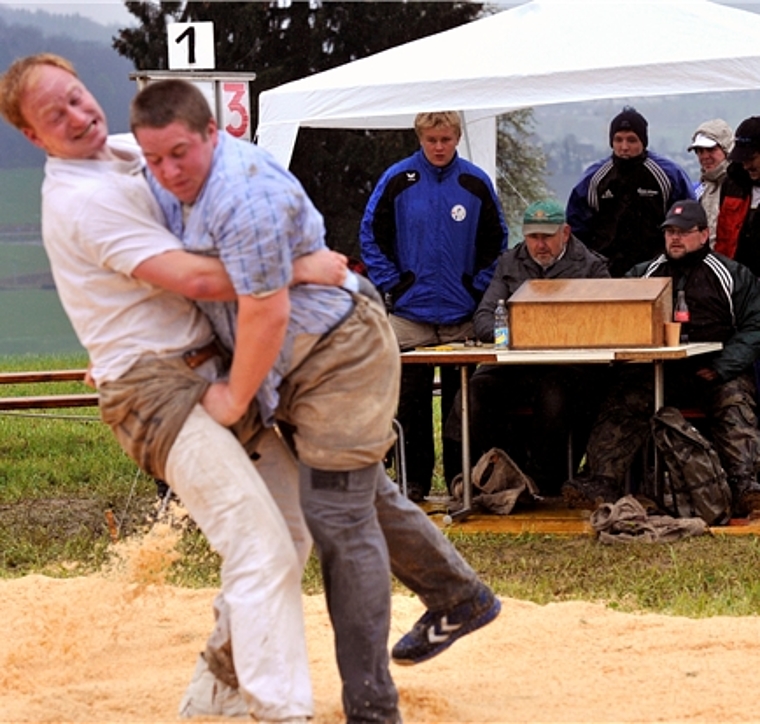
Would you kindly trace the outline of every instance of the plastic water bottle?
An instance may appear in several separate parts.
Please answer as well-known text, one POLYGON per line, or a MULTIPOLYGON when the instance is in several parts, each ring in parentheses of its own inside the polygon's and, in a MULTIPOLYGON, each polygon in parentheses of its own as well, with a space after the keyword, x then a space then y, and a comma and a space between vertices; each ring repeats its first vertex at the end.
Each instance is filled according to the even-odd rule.
POLYGON ((690 312, 685 297, 685 290, 679 290, 677 294, 677 299, 673 318, 675 322, 681 322, 680 343, 683 344, 688 344, 688 325, 690 321, 690 312))
POLYGON ((506 306, 504 299, 499 299, 494 312, 494 345, 496 349, 509 349, 509 335, 508 318, 506 306))

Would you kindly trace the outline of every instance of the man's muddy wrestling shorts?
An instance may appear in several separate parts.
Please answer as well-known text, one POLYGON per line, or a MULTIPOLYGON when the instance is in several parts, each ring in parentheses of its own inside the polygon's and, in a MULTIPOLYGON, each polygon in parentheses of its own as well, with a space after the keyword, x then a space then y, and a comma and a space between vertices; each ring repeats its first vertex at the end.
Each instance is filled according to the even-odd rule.
POLYGON ((294 428, 294 440, 299 460, 310 467, 325 470, 356 470, 381 461, 395 441, 392 424, 398 402, 400 374, 400 361, 397 342, 383 306, 360 294, 354 294, 354 310, 341 324, 325 335, 299 335, 295 341, 293 366, 280 386, 280 401, 276 417, 294 428))

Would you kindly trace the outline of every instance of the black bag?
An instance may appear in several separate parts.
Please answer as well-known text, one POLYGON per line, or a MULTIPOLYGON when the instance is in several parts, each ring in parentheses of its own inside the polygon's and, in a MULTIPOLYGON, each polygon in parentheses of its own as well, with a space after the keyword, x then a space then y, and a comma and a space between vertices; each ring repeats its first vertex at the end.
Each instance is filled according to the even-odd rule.
POLYGON ((673 407, 663 407, 651 418, 651 428, 654 442, 664 465, 664 487, 656 502, 675 517, 700 517, 709 525, 719 525, 727 522, 731 514, 731 492, 718 455, 712 444, 692 425, 686 420, 678 409, 673 407))

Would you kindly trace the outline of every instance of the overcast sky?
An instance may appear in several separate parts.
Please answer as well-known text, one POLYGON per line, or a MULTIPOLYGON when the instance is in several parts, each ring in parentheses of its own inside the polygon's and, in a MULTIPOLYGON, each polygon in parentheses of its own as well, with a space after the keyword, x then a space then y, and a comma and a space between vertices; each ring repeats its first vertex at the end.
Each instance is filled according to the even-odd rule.
MULTIPOLYGON (((65 14, 73 14, 77 13, 103 24, 130 24, 136 20, 126 9, 122 0, 86 0, 74 3, 67 0, 47 0, 43 2, 11 2, 7 0, 0 0, 0 4, 33 11, 37 9, 65 14)), ((718 0, 718 1, 732 6, 753 5, 756 11, 760 0, 718 0)), ((507 4, 513 4, 520 0, 507 0, 507 4)), ((608 2, 615 0, 604 0, 608 2)))

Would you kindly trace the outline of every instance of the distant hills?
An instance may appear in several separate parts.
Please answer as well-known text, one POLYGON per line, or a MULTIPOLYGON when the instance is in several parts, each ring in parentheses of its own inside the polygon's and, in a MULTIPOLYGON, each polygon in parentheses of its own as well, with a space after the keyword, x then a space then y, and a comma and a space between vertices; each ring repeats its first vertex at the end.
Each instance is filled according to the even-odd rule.
POLYGON ((0 4, 0 19, 8 25, 17 25, 34 27, 47 37, 63 35, 72 39, 85 42, 89 41, 102 43, 110 46, 111 40, 120 30, 120 25, 104 25, 93 21, 77 13, 71 14, 54 14, 39 10, 33 11, 13 8, 0 4))
MULTIPOLYGON (((0 4, 0 69, 6 69, 15 58, 41 52, 52 52, 62 55, 73 62, 79 74, 101 104, 109 120, 109 127, 113 133, 128 131, 128 104, 135 91, 135 83, 128 78, 134 67, 132 63, 119 55, 111 46, 111 39, 118 31, 118 27, 107 28, 80 16, 61 16, 38 11, 12 10, 0 4)), ((0 168, 40 167, 44 161, 44 154, 25 141, 19 132, 0 121, 0 168)))
POLYGON ((611 153, 608 139, 610 121, 627 104, 632 105, 647 118, 649 125, 649 148, 679 163, 695 182, 699 177, 699 168, 695 154, 687 151, 693 132, 703 121, 714 118, 722 118, 734 128, 744 119, 753 115, 760 115, 760 95, 760 91, 698 94, 617 100, 608 99, 581 103, 561 104, 535 108, 536 135, 546 154, 550 173, 548 182, 558 198, 564 202, 586 165, 611 153))
MULTIPOLYGON (((686 151, 693 130, 705 119, 722 117, 734 127, 748 115, 760 115, 760 90, 753 92, 703 94, 651 98, 597 101, 539 107, 534 109, 536 140, 546 151, 550 171, 549 184, 559 199, 565 200, 570 189, 588 163, 609 154, 608 128, 611 118, 627 103, 635 106, 649 121, 650 148, 684 165, 694 180, 699 176, 695 156, 686 151)), ((70 58, 105 110, 112 132, 128 131, 128 104, 135 91, 134 83, 127 78, 135 67, 111 48, 111 41, 120 28, 103 26, 79 15, 60 16, 40 11, 17 10, 0 5, 0 68, 4 68, 16 57, 43 51, 52 51, 70 58)), ((0 122, 0 168, 41 167, 44 155, 24 141, 16 131, 0 122)), ((726 4, 757 12, 760 5, 732 2, 726 4)), ((535 52, 541 52, 540 41, 535 52)))

